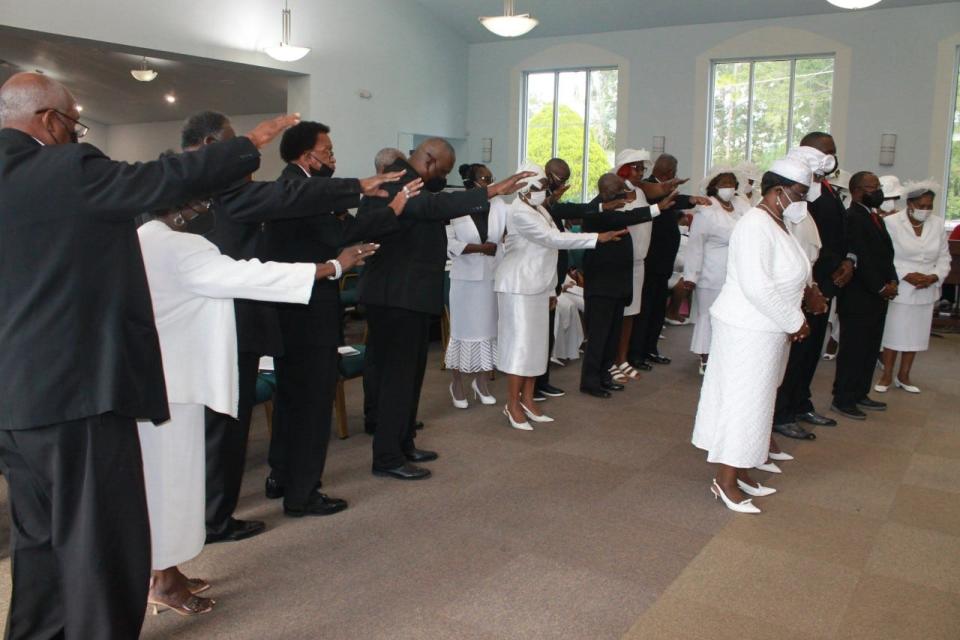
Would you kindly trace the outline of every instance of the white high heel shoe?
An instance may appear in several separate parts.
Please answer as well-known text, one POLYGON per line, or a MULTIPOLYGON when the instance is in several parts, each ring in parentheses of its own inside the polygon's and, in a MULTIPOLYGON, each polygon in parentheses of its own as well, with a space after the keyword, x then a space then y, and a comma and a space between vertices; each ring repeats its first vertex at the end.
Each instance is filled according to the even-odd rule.
POLYGON ((913 385, 902 383, 899 379, 895 377, 894 379, 894 383, 897 388, 900 388, 907 392, 917 394, 921 392, 919 388, 913 385))
POLYGON ((762 471, 778 474, 782 473, 782 470, 774 463, 769 461, 765 463, 757 466, 755 468, 762 471))
POLYGON ((546 415, 536 415, 525 406, 521 401, 520 406, 523 411, 529 419, 535 422, 542 423, 549 423, 555 421, 553 418, 546 415))
POLYGON ((467 409, 469 405, 468 401, 466 399, 458 400, 455 396, 453 390, 453 383, 451 383, 449 387, 449 391, 454 408, 463 409, 467 409))
POLYGON ((479 399, 482 404, 487 405, 491 405, 496 404, 496 399, 491 395, 486 395, 481 392, 477 384, 476 379, 471 382, 471 387, 474 393, 475 399, 479 399))
POLYGON ((874 390, 879 393, 885 393, 889 390, 889 385, 883 385, 878 383, 874 385, 874 390))
POLYGON ((742 513, 757 514, 762 513, 759 508, 752 504, 752 500, 748 498, 739 503, 735 503, 726 496, 714 479, 711 487, 711 491, 717 500, 722 500, 727 508, 736 512, 742 513))
POLYGON ((766 487, 759 483, 756 488, 743 481, 738 478, 737 483, 741 490, 749 495, 757 497, 762 497, 771 495, 777 492, 777 490, 770 487, 766 487))
POLYGON ((503 415, 509 418, 508 419, 511 427, 515 429, 527 431, 532 431, 533 427, 527 422, 516 422, 512 417, 506 405, 503 410, 503 415))
POLYGON ((770 460, 783 461, 789 461, 794 460, 793 456, 785 452, 769 452, 768 456, 770 460))

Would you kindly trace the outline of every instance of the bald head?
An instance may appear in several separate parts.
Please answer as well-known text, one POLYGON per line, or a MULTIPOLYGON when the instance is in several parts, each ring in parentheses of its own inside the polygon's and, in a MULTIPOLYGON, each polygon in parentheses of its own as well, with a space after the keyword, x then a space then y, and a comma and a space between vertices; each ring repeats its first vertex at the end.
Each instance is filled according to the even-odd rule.
POLYGON ((75 98, 63 85, 41 74, 24 72, 13 75, 0 88, 0 126, 16 129, 33 136, 46 144, 57 144, 71 141, 70 135, 75 126, 66 118, 77 120, 79 116, 75 98))
POLYGON ((607 173, 600 177, 598 181, 598 188, 599 194, 602 200, 607 201, 615 199, 615 196, 625 191, 626 187, 624 180, 615 173, 607 173))
POLYGON ((653 176, 662 181, 670 180, 676 177, 678 163, 677 158, 670 154, 664 153, 657 158, 652 171, 653 176))
POLYGON ((449 142, 442 138, 434 137, 424 141, 415 149, 409 160, 410 164, 425 181, 445 179, 453 168, 456 160, 455 150, 449 142))

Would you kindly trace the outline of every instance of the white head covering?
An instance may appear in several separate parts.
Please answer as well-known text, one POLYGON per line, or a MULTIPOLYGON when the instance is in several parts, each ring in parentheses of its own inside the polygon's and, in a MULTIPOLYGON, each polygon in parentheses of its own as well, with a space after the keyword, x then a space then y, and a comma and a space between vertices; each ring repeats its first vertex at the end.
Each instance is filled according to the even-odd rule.
POLYGON ((782 177, 804 185, 809 187, 813 177, 813 172, 805 162, 789 157, 776 160, 770 167, 769 171, 782 177))
POLYGON ((788 151, 787 158, 802 162, 814 173, 821 170, 827 156, 817 149, 807 146, 799 146, 788 151))
POLYGON ((762 172, 758 166, 751 162, 743 162, 733 167, 733 171, 737 177, 742 189, 746 185, 748 180, 753 180, 754 184, 758 185, 762 176, 762 172))
POLYGON ((893 175, 885 175, 878 178, 884 195, 884 199, 893 198, 902 198, 904 194, 904 190, 898 177, 893 175))
POLYGON ((623 150, 616 156, 615 165, 612 172, 617 172, 622 166, 636 162, 649 162, 651 158, 649 151, 645 149, 632 149, 628 148, 623 150))
POLYGON ((903 184, 902 189, 902 196, 906 199, 918 198, 927 192, 933 192, 935 196, 940 195, 941 189, 941 185, 931 178, 920 181, 908 181, 903 184))
POLYGON ((741 177, 733 166, 729 165, 717 165, 710 168, 705 176, 699 184, 700 192, 706 195, 706 191, 709 184, 717 175, 728 173, 734 175, 735 179, 743 186, 744 183, 741 179, 741 177))
POLYGON ((836 178, 829 183, 835 187, 849 191, 849 181, 852 176, 851 172, 841 169, 840 169, 836 178))
POLYGON ((518 193, 529 193, 531 187, 535 186, 539 187, 541 181, 546 179, 546 175, 543 167, 530 161, 522 163, 517 172, 533 172, 535 175, 520 180, 519 184, 523 185, 518 191, 518 193))

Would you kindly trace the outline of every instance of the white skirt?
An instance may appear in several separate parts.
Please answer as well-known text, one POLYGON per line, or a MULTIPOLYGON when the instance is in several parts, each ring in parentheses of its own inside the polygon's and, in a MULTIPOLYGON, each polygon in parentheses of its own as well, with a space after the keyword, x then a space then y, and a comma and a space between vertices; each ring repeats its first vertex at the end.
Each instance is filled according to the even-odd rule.
POLYGON ((882 347, 901 352, 919 352, 928 350, 934 307, 933 303, 915 305, 889 302, 882 340, 882 347))
POLYGON ((642 289, 644 278, 644 261, 635 261, 633 265, 633 287, 631 304, 624 309, 624 316, 633 316, 639 314, 641 307, 642 289))
POLYGON ((554 358, 574 360, 579 359, 579 348, 583 342, 584 334, 577 303, 583 301, 582 297, 572 295, 567 292, 562 292, 558 298, 555 314, 554 334, 555 338, 553 353, 554 358))
POLYGON ((711 323, 710 308, 719 296, 721 290, 702 288, 698 286, 693 291, 693 300, 691 318, 695 323, 692 335, 690 350, 696 354, 709 354, 711 342, 711 323))
POLYGON ((496 358, 498 322, 498 304, 492 280, 471 281, 463 280, 451 280, 450 297, 450 340, 447 346, 445 361, 445 367, 467 373, 474 373, 493 370, 496 358))
POLYGON ((167 569, 196 557, 202 549, 205 541, 205 451, 204 406, 197 404, 171 404, 169 406, 171 420, 156 426, 151 422, 138 421, 148 510, 150 523, 153 570, 167 569))
POLYGON ((549 299, 553 291, 551 289, 538 294, 528 295, 508 293, 498 293, 499 318, 498 331, 497 368, 504 373, 527 377, 536 377, 542 375, 547 369, 549 345, 549 299))
POLYGON ((713 339, 698 406, 692 440, 695 446, 708 452, 707 461, 745 469, 762 464, 767 460, 777 390, 782 380, 789 353, 789 342, 785 334, 742 329, 713 318, 713 339))

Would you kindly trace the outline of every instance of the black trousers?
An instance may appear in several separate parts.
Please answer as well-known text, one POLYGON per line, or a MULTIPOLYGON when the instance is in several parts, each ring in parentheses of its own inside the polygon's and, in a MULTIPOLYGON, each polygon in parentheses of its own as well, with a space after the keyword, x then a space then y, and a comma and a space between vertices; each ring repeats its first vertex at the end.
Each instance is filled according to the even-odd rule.
POLYGON ((556 313, 555 308, 549 311, 549 324, 547 328, 548 334, 548 353, 547 366, 545 372, 536 379, 535 386, 539 387, 551 384, 550 383, 550 364, 549 359, 552 355, 555 342, 555 334, 554 330, 555 324, 555 315, 556 313))
POLYGON ((109 413, 65 423, 23 430, 0 430, 0 468, 8 482, 11 523, 11 566, 13 586, 6 627, 7 639, 69 638, 127 640, 139 637, 146 606, 151 566, 150 537, 139 438, 135 420, 109 413))
POLYGON ((806 319, 810 329, 810 334, 806 340, 792 343, 784 378, 777 392, 774 417, 774 424, 785 424, 793 422, 798 414, 806 413, 814 410, 810 386, 820 359, 822 346, 826 335, 829 317, 827 313, 816 315, 805 313, 806 319))
POLYGON ((240 352, 238 361, 239 375, 239 394, 238 415, 236 419, 207 409, 205 415, 206 449, 206 525, 208 534, 218 534, 226 531, 239 499, 244 469, 251 417, 256 391, 256 384, 260 355, 254 353, 240 352))
POLYGON ((373 367, 365 368, 364 377, 371 376, 370 384, 365 384, 365 394, 368 389, 376 389, 376 429, 373 442, 373 467, 386 469, 406 464, 404 452, 414 448, 416 414, 426 366, 431 314, 392 307, 367 305, 368 336, 368 357, 372 348, 374 358, 373 367))
POLYGON ((881 344, 885 318, 885 305, 883 312, 869 315, 840 315, 840 342, 836 362, 836 374, 833 391, 835 405, 841 407, 851 407, 867 396, 870 390, 881 344))
POLYGON ((644 277, 641 296, 641 306, 639 314, 635 317, 628 352, 628 362, 643 362, 649 354, 659 355, 658 342, 665 321, 666 307, 670 294, 668 283, 671 274, 663 274, 647 272, 644 277))
POLYGON ((338 376, 338 352, 335 346, 298 345, 288 349, 285 355, 274 359, 277 381, 277 390, 274 401, 273 425, 269 455, 272 476, 284 485, 284 505, 298 510, 305 507, 323 473, 330 438, 333 404, 338 376))
POLYGON ((580 388, 585 389, 599 389, 602 382, 610 382, 612 378, 609 369, 614 363, 619 342, 625 305, 625 300, 621 298, 588 295, 585 299, 585 317, 587 345, 582 364, 580 388))

